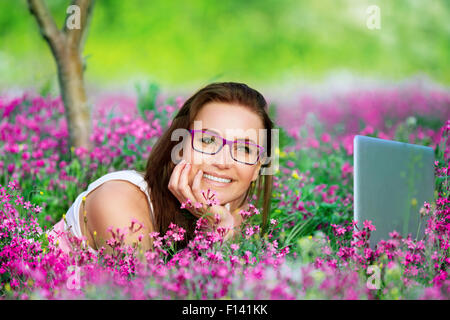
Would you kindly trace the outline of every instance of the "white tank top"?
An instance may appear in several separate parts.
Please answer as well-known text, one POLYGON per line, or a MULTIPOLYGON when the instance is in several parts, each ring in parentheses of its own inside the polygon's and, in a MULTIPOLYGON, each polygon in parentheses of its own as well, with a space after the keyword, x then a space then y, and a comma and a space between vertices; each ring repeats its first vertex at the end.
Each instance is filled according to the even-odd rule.
POLYGON ((106 174, 93 182, 89 185, 86 191, 80 193, 72 205, 67 211, 66 216, 65 230, 71 227, 71 232, 76 236, 80 238, 82 237, 81 229, 79 222, 79 209, 83 198, 106 181, 115 180, 125 180, 130 182, 138 186, 142 192, 146 194, 151 209, 150 211, 152 224, 154 225, 153 207, 150 198, 149 194, 147 192, 147 184, 144 178, 141 174, 134 170, 124 170, 106 174))

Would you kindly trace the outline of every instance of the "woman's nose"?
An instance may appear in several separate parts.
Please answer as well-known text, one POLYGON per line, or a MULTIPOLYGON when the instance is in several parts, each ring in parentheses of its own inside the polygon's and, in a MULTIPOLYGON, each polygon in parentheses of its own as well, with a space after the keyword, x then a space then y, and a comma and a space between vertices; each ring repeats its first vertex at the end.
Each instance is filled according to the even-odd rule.
POLYGON ((231 156, 230 148, 229 145, 225 145, 219 152, 214 155, 213 156, 214 164, 219 165, 228 166, 232 165, 234 161, 232 157, 231 156))

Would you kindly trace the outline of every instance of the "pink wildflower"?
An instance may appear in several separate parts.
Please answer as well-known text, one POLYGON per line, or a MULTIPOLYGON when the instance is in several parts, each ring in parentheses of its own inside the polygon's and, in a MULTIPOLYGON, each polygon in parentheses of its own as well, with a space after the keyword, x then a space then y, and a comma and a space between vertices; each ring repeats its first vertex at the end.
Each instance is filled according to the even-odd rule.
POLYGON ((366 228, 370 230, 371 231, 377 230, 376 229, 374 225, 373 225, 371 220, 365 220, 363 224, 364 224, 364 228, 366 228))

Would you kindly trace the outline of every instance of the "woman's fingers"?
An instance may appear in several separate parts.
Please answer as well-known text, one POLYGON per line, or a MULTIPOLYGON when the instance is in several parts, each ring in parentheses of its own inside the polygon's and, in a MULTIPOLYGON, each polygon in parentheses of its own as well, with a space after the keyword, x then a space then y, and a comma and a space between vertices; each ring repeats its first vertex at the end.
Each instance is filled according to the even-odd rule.
MULTIPOLYGON (((171 191, 181 203, 185 202, 189 199, 195 204, 197 201, 191 191, 188 185, 188 174, 190 169, 190 165, 183 159, 174 169, 170 178, 168 187, 171 191)), ((201 216, 195 211, 196 210, 191 208, 187 208, 190 212, 197 216, 201 216)))
POLYGON ((187 161, 183 160, 181 162, 177 164, 173 170, 169 181, 168 188, 173 192, 177 192, 177 189, 180 176, 181 172, 184 168, 186 164, 186 162, 187 161))
POLYGON ((182 160, 174 169, 171 176, 169 183, 169 189, 175 196, 179 201, 181 203, 186 202, 187 198, 183 196, 179 186, 180 186, 180 179, 187 164, 185 160, 182 160))
MULTIPOLYGON (((203 202, 199 201, 195 195, 193 193, 188 183, 188 179, 190 170, 190 164, 187 164, 185 168, 183 170, 180 176, 180 178, 178 186, 178 192, 185 198, 185 202, 188 198, 189 199, 191 200, 193 205, 195 205, 195 203, 199 202, 203 204, 203 202)), ((198 208, 201 209, 203 208, 198 208)))
MULTIPOLYGON (((203 171, 199 170, 195 176, 193 181, 192 188, 192 192, 195 198, 198 199, 197 201, 203 204, 203 208, 206 208, 206 200, 201 193, 200 184, 203 175, 203 171)), ((210 215, 205 217, 212 223, 214 222, 214 216, 210 215)))
MULTIPOLYGON (((179 192, 182 192, 188 184, 188 175, 190 171, 191 167, 191 164, 187 163, 184 167, 180 174, 178 185, 179 192)), ((191 200, 193 200, 192 198, 191 200)))
POLYGON ((202 196, 200 188, 200 182, 201 180, 203 175, 203 171, 200 169, 197 173, 194 178, 192 187, 192 191, 195 197, 199 199, 202 199, 202 196))
POLYGON ((229 207, 215 206, 207 208, 206 201, 203 196, 200 187, 201 180, 204 172, 200 169, 196 174, 193 181, 192 188, 189 184, 189 173, 192 166, 184 160, 183 160, 175 166, 169 181, 169 189, 181 203, 186 202, 189 198, 192 202, 193 208, 186 208, 197 217, 201 217, 207 211, 213 214, 205 217, 213 226, 215 219, 214 214, 219 214, 222 221, 221 225, 232 216, 229 211, 229 207), (200 208, 195 208, 195 203, 200 203, 204 206, 200 208))

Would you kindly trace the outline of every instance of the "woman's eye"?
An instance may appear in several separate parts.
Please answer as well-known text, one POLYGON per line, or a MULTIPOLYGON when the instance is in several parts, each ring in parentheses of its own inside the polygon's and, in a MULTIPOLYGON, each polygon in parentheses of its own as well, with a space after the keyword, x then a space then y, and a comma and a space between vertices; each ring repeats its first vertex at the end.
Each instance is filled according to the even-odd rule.
POLYGON ((237 148, 241 151, 247 152, 245 153, 250 153, 250 148, 246 146, 241 146, 237 148))
POLYGON ((213 137, 212 139, 208 137, 203 137, 202 140, 203 143, 209 144, 213 142, 214 142, 214 141, 213 137))

